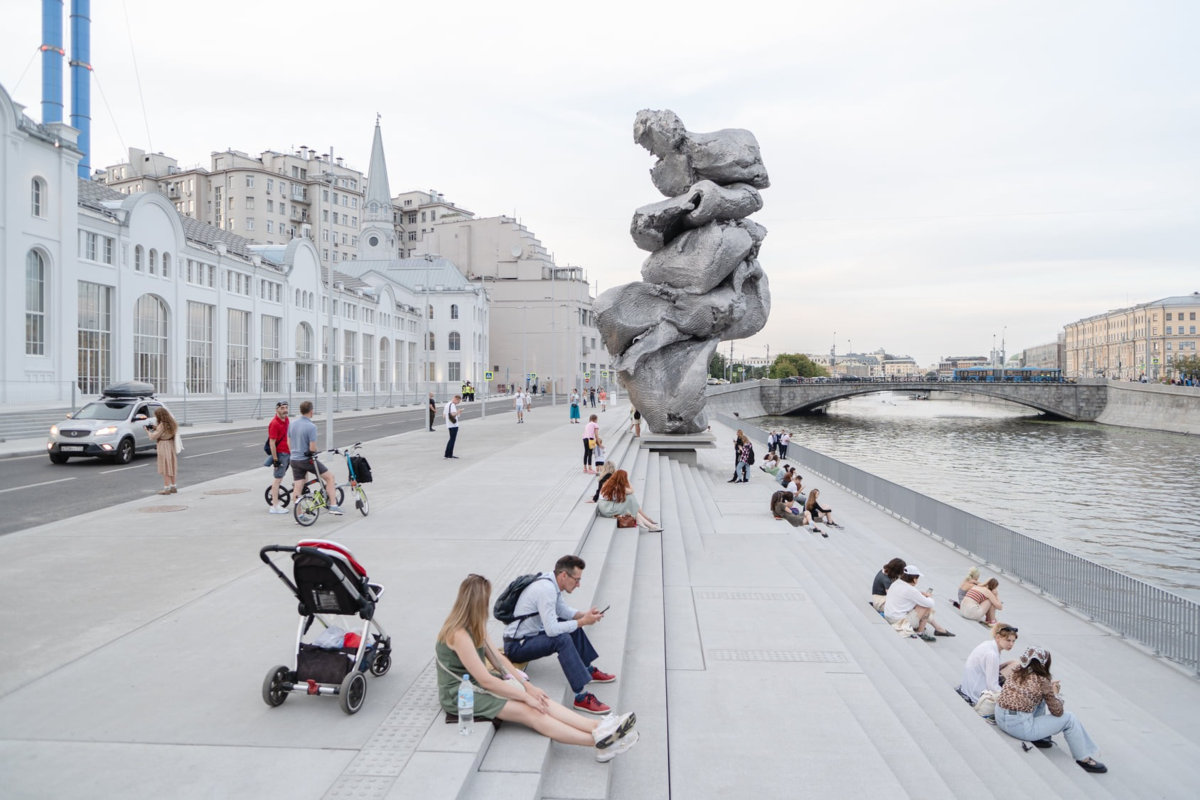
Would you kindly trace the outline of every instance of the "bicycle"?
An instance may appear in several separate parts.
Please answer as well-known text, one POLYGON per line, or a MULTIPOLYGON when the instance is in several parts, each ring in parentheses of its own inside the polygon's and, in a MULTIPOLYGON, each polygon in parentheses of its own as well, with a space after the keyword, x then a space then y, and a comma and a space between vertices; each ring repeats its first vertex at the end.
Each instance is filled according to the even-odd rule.
MULTIPOLYGON (((327 493, 319 480, 313 479, 306 484, 305 491, 293 507, 294 520, 302 526, 307 527, 315 523, 321 510, 329 508, 327 493), (310 493, 309 489, 314 483, 318 484, 316 489, 310 493)), ((350 447, 342 449, 333 448, 325 452, 345 456, 349 473, 349 481, 335 485, 337 496, 337 506, 341 507, 345 497, 344 489, 349 488, 355 499, 355 506, 365 518, 369 513, 369 503, 365 490, 358 482, 351 461, 352 451, 360 449, 362 443, 358 442, 350 447)))
MULTIPOLYGON (((292 487, 286 480, 279 485, 279 491, 280 507, 287 509, 291 502, 292 487)), ((264 497, 265 503, 269 506, 273 505, 272 496, 272 488, 269 484, 264 491, 264 497)), ((320 484, 319 480, 315 478, 311 478, 306 484, 302 494, 306 495, 310 493, 314 484, 320 484)), ((343 492, 339 487, 338 496, 338 504, 340 505, 345 496, 343 492)))

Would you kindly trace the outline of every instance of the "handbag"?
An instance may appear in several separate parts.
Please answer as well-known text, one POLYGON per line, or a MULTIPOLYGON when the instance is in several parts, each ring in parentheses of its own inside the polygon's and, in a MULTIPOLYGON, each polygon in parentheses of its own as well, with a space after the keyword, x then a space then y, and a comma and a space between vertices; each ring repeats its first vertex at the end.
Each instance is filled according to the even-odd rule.
POLYGON ((595 450, 597 446, 596 440, 593 438, 589 438, 587 441, 589 450, 595 450))
POLYGON ((1000 693, 990 690, 985 690, 980 696, 973 709, 982 717, 993 717, 995 713, 996 703, 1000 693))
POLYGON ((625 514, 621 514, 616 517, 617 525, 618 528, 633 528, 637 527, 637 520, 633 515, 625 514))
POLYGON ((182 441, 182 437, 178 430, 177 430, 174 438, 175 442, 175 451, 177 455, 182 452, 184 448, 182 441))

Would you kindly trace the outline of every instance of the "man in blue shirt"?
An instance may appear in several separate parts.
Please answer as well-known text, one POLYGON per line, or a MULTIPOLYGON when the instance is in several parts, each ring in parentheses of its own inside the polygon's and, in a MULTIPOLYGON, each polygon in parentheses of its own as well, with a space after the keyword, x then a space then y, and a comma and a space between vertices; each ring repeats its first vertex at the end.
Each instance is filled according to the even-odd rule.
POLYGON ((578 611, 565 603, 562 593, 571 594, 580 584, 585 562, 577 556, 568 555, 559 559, 552 573, 543 573, 522 592, 514 609, 515 620, 504 630, 504 653, 510 661, 528 662, 555 653, 575 695, 574 709, 595 714, 607 714, 611 708, 583 689, 588 682, 607 683, 616 681, 616 676, 599 671, 591 664, 598 656, 582 628, 603 619, 604 614, 594 607, 587 611, 578 611))
POLYGON ((318 430, 312 420, 313 406, 312 401, 303 401, 300 406, 301 417, 291 423, 289 427, 288 436, 291 453, 291 464, 294 482, 293 497, 298 501, 303 491, 309 473, 320 478, 325 484, 329 506, 329 513, 340 516, 343 512, 336 504, 336 490, 333 474, 316 458, 318 430))

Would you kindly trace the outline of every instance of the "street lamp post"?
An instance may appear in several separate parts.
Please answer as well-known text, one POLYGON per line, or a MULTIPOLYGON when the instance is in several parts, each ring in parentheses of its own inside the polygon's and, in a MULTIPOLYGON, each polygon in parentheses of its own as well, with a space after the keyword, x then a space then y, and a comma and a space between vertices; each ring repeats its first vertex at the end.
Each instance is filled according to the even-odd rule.
MULTIPOLYGON (((326 445, 330 448, 334 447, 333 394, 333 365, 334 343, 333 306, 335 301, 332 262, 331 260, 326 263, 328 292, 327 313, 327 328, 325 340, 326 350, 326 445)), ((325 231, 332 241, 332 220, 334 213, 332 199, 336 176, 333 171, 334 159, 334 150, 331 145, 329 152, 328 170, 321 175, 328 183, 329 221, 325 231)))

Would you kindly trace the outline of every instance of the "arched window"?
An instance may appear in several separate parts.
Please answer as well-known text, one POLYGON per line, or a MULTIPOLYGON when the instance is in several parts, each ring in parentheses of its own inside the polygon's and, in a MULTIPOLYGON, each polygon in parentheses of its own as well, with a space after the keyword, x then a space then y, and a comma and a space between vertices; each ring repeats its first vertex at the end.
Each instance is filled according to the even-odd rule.
POLYGON ((31 212, 34 217, 45 217, 46 203, 46 182, 37 176, 31 180, 31 212))
POLYGON ((307 306, 308 310, 313 310, 314 306, 314 294, 310 292, 306 294, 308 294, 307 306))
POLYGON ((457 304, 452 304, 450 308, 450 319, 459 319, 459 309, 457 304))
POLYGON ((295 299, 294 303, 296 307, 302 307, 302 300, 301 291, 297 288, 295 291, 295 299))
POLYGON ((295 349, 296 361, 296 377, 297 391, 307 392, 312 390, 313 365, 310 363, 313 355, 314 336, 313 330, 307 323, 301 322, 296 328, 296 345, 295 349))
POLYGON ((168 323, 166 306, 162 300, 152 294, 145 294, 139 298, 135 306, 134 333, 134 380, 152 384, 159 393, 167 390, 168 323))
POLYGON ((435 333, 431 331, 427 333, 426 350, 431 351, 435 349, 435 333))
POLYGON ((148 267, 148 271, 150 275, 157 275, 157 257, 158 255, 156 250, 152 248, 149 250, 148 267))
POLYGON ((144 252, 141 245, 136 245, 134 253, 134 267, 135 271, 143 271, 144 265, 143 267, 144 252))
POLYGON ((162 277, 167 278, 171 278, 171 257, 169 253, 164 252, 162 255, 162 277))
POLYGON ((25 354, 30 355, 45 355, 46 338, 46 263, 42 254, 36 250, 29 250, 26 261, 25 290, 25 354))
POLYGON ((452 351, 457 351, 461 350, 461 338, 459 332, 450 332, 448 336, 448 348, 452 351))
POLYGON ((434 309, 432 305, 428 305, 428 318, 433 320, 434 316, 434 309))

